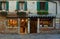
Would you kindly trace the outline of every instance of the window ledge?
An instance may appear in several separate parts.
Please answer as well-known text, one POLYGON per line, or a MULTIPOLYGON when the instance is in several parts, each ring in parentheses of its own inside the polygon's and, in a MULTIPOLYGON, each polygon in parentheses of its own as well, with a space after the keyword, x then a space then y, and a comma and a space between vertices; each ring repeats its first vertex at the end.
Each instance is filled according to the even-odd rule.
POLYGON ((6 27, 9 28, 19 28, 17 27, 6 27))
POLYGON ((39 10, 41 11, 37 11, 40 12, 48 12, 48 10, 39 10))
POLYGON ((2 12, 9 12, 5 10, 0 10, 0 12, 4 11, 2 12))

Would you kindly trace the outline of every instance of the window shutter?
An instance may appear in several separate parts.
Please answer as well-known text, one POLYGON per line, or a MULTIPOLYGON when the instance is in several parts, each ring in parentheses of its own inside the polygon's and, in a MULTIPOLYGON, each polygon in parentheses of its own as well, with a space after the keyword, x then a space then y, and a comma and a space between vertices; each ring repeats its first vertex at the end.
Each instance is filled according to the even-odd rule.
POLYGON ((6 2, 6 10, 9 10, 9 2, 6 2))
POLYGON ((17 2, 16 5, 16 10, 20 10, 19 9, 20 5, 19 7, 19 2, 17 2))
POLYGON ((48 10, 48 2, 46 2, 45 5, 45 9, 48 10))
POLYGON ((40 2, 37 2, 37 11, 40 11, 40 2))
POLYGON ((0 2, 0 10, 2 10, 2 2, 0 2))
POLYGON ((27 2, 25 2, 24 5, 24 10, 27 11, 27 2))

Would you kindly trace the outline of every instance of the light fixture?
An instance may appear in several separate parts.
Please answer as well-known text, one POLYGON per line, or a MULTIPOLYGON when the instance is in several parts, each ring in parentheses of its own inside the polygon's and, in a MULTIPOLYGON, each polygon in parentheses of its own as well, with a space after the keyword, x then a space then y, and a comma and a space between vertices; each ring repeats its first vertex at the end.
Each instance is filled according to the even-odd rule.
POLYGON ((26 23, 28 21, 26 18, 26 23))
POLYGON ((12 22, 12 19, 10 19, 10 22, 12 22))
POLYGON ((15 22, 13 19, 13 24, 14 26, 15 22))
POLYGON ((24 19, 20 20, 23 22, 24 22, 24 19))

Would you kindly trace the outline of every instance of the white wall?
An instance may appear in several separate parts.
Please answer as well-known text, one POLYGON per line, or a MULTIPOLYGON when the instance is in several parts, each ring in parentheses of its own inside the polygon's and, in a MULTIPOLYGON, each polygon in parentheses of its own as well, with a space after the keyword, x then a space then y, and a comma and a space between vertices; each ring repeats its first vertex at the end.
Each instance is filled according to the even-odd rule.
POLYGON ((60 18, 60 4, 57 0, 57 17, 60 18))
POLYGON ((57 4, 57 13, 60 14, 60 3, 58 1, 57 4))
POLYGON ((56 20, 56 29, 59 29, 60 27, 60 21, 59 23, 60 19, 58 17, 56 20))
POLYGON ((48 12, 54 14, 56 14, 56 3, 50 2, 48 2, 48 12))
POLYGON ((27 10, 30 11, 30 12, 35 14, 36 12, 37 14, 37 2, 35 1, 27 1, 27 10))
POLYGON ((10 12, 14 12, 16 9, 16 1, 9 1, 9 10, 10 12))
POLYGON ((59 19, 57 20, 59 21, 56 20, 56 29, 60 29, 60 3, 57 1, 56 0, 57 4, 57 12, 56 19, 59 19))
MULTIPOLYGON (((27 5, 28 11, 30 11, 32 13, 37 13, 37 1, 27 1, 27 5)), ((48 2, 48 12, 51 14, 56 15, 56 3, 50 2, 48 2)))

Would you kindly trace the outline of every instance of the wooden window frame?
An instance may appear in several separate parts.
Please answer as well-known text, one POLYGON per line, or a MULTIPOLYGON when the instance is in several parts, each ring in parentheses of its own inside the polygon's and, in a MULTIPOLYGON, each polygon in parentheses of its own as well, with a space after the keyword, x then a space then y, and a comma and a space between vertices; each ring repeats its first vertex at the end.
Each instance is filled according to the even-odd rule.
POLYGON ((18 28, 18 20, 16 19, 9 19, 7 21, 7 27, 10 28, 18 28), (10 22, 10 20, 12 20, 13 23, 13 20, 16 20, 17 21, 17 25, 16 26, 10 25, 11 26, 8 25, 10 22))

